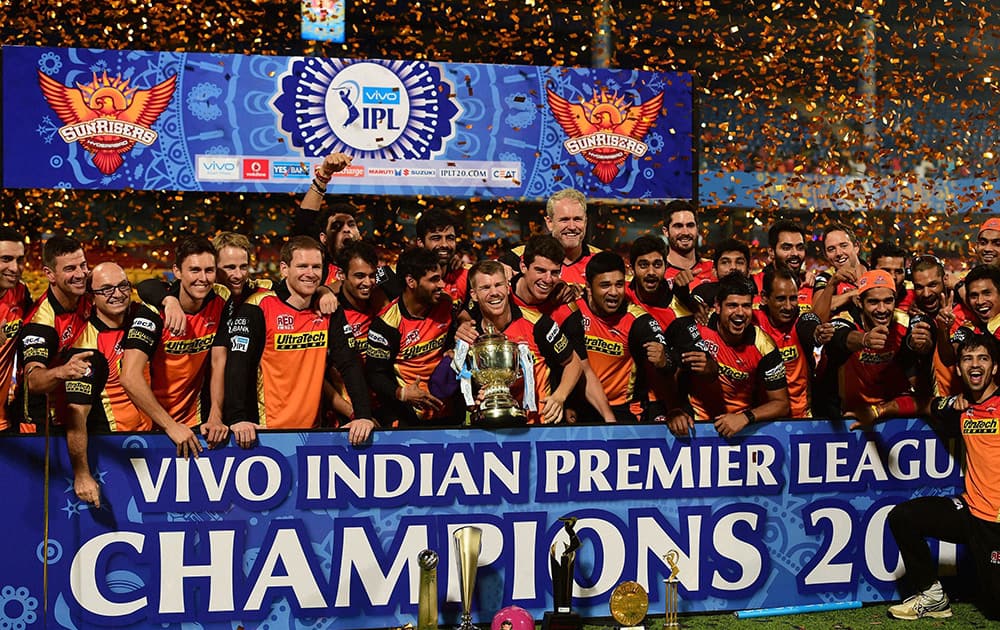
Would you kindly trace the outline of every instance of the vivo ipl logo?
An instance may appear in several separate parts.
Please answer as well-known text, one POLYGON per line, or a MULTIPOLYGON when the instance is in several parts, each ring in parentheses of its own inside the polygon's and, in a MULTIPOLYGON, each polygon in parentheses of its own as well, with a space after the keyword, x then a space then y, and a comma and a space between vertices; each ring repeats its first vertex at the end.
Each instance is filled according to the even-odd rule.
POLYGON ((294 146, 302 146, 308 156, 325 155, 333 151, 343 151, 355 157, 379 159, 428 159, 443 152, 445 143, 455 134, 454 122, 461 113, 453 95, 454 87, 443 78, 438 66, 422 61, 358 61, 308 58, 294 61, 280 80, 280 90, 271 104, 280 114, 280 128, 289 135, 294 146))

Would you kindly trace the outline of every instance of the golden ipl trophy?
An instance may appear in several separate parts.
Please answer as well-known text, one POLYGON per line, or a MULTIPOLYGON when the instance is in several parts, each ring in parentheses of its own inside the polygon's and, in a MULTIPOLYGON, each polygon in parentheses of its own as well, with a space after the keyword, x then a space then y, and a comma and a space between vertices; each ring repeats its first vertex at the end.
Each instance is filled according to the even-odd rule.
POLYGON ((462 611, 462 620, 457 630, 476 630, 476 627, 472 624, 471 615, 472 598, 481 548, 482 529, 472 526, 458 528, 453 534, 456 547, 460 580, 462 611))
POLYGON ((510 341, 487 322, 484 326, 484 333, 472 345, 469 352, 472 376, 476 383, 482 388, 483 400, 479 407, 480 420, 487 424, 499 425, 523 424, 527 419, 521 406, 510 393, 510 387, 520 375, 518 345, 510 341))
POLYGON ((437 570, 439 559, 438 554, 430 549, 426 549, 418 554, 418 563, 420 570, 418 598, 418 615, 417 630, 438 630, 438 593, 437 570))
POLYGON ((645 590, 638 582, 628 581, 618 585, 611 594, 610 607, 611 614, 615 621, 620 624, 619 630, 646 630, 642 623, 648 610, 649 599, 645 590))
POLYGON ((665 612, 664 629, 678 628, 680 625, 678 619, 679 597, 678 589, 679 583, 678 576, 680 571, 677 562, 679 555, 677 551, 672 549, 663 557, 671 570, 669 577, 664 579, 665 589, 665 612))
POLYGON ((553 544, 550 549, 550 566, 552 575, 554 611, 545 611, 542 622, 542 630, 579 630, 582 626, 582 621, 577 613, 573 612, 571 608, 572 593, 574 582, 574 572, 575 552, 581 545, 581 541, 574 529, 577 517, 563 517, 558 519, 564 523, 564 528, 569 536, 570 544, 564 544, 561 553, 557 551, 557 544, 553 544))

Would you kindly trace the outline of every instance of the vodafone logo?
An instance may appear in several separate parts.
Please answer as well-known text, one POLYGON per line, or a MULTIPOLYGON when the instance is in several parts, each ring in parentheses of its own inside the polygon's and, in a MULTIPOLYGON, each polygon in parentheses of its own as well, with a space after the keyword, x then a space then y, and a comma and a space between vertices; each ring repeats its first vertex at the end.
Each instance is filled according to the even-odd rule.
POLYGON ((243 178, 248 180, 257 179, 268 179, 270 165, 268 159, 246 158, 243 161, 243 178))

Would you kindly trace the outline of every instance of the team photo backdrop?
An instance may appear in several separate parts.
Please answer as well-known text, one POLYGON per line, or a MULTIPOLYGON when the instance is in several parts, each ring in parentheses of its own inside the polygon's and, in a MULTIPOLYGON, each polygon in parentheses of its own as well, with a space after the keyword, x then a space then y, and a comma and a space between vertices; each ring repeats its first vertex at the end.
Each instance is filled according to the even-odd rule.
POLYGON ((421 60, 366 60, 248 55, 22 47, 3 48, 4 186, 20 188, 142 189, 271 192, 304 191, 312 178, 312 167, 328 153, 339 150, 355 157, 353 165, 335 178, 332 189, 339 193, 544 198, 561 188, 574 187, 595 198, 654 200, 695 197, 692 82, 690 74, 598 69, 432 62, 421 60))
MULTIPOLYGON (((345 432, 262 433, 259 447, 245 451, 230 445, 189 461, 177 458, 168 437, 158 434, 92 436, 89 463, 103 490, 100 510, 77 501, 63 438, 52 439, 48 505, 44 504, 44 437, 0 436, 0 504, 5 505, 7 546, 0 581, 5 622, 39 618, 48 593, 47 626, 72 629, 195 623, 202 628, 377 628, 416 620, 420 551, 428 547, 440 553, 439 596, 442 623, 455 625, 460 615, 458 572, 451 533, 460 526, 476 525, 484 530, 472 617, 482 623, 507 604, 525 607, 537 618, 552 605, 548 554, 567 540, 558 517, 574 515, 582 544, 576 559, 574 606, 584 617, 607 617, 610 594, 620 581, 636 580, 650 591, 650 614, 663 612, 663 580, 671 571, 662 557, 674 548, 679 553, 681 613, 860 600, 868 602, 896 599, 901 563, 884 521, 891 506, 915 496, 957 494, 962 486, 960 457, 920 420, 891 420, 872 433, 848 432, 842 423, 806 420, 764 424, 740 439, 720 440, 711 425, 699 425, 693 437, 675 440, 662 425, 553 427, 524 430, 441 430, 376 432, 371 445, 356 449, 347 445, 345 432)), ((946 574, 953 574, 959 552, 954 545, 935 544, 946 574)))

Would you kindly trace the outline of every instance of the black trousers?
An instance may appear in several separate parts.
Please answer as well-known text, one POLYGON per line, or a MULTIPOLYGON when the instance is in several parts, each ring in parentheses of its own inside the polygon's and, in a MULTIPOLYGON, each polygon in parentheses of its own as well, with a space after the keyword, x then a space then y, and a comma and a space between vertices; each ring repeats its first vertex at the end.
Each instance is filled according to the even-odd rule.
POLYGON ((937 573, 926 538, 932 538, 952 543, 967 545, 975 566, 980 598, 979 606, 984 615, 992 619, 1000 619, 1000 523, 990 522, 975 517, 960 497, 922 497, 899 504, 891 510, 888 519, 889 526, 900 550, 908 580, 918 592, 926 589, 937 580, 937 573))

